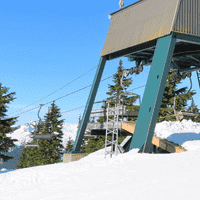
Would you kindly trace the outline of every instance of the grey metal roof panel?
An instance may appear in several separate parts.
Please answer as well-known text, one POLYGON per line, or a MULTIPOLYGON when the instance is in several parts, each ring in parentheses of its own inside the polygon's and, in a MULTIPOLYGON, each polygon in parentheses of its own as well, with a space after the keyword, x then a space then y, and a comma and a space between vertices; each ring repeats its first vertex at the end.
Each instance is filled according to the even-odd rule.
POLYGON ((129 7, 142 2, 142 1, 146 1, 145 0, 141 0, 136 2, 132 4, 130 4, 130 5, 123 8, 112 13, 108 15, 109 19, 113 18, 112 17, 112 15, 113 15, 120 11, 120 13, 123 9, 127 9, 129 7))
POLYGON ((164 36, 170 34, 173 29, 174 23, 177 13, 179 4, 181 0, 142 0, 144 1, 137 2, 118 11, 111 14, 112 19, 110 25, 106 39, 100 56, 104 56, 118 51, 124 49, 156 39, 164 36))

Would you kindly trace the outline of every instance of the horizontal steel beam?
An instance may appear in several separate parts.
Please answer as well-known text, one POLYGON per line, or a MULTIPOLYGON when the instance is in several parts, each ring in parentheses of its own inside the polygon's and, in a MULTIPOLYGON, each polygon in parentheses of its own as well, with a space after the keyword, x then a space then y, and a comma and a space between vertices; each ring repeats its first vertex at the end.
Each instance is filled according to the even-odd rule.
POLYGON ((189 68, 183 69, 181 69, 179 65, 174 62, 172 62, 170 66, 170 68, 176 69, 180 71, 178 72, 191 72, 200 70, 200 65, 196 65, 196 67, 189 68))

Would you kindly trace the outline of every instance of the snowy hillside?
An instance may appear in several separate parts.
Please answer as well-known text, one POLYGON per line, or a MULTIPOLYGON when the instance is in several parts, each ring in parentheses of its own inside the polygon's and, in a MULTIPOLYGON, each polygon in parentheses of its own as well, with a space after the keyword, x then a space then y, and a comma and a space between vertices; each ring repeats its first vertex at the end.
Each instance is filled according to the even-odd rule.
MULTIPOLYGON (((33 126, 36 125, 37 122, 30 120, 32 121, 27 122, 26 124, 22 125, 21 126, 18 130, 16 130, 12 133, 11 134, 7 134, 7 136, 12 138, 13 139, 18 139, 18 141, 13 143, 15 143, 15 145, 20 146, 27 143, 28 142, 32 142, 33 139, 30 136, 30 131, 33 130, 33 126)), ((75 141, 77 130, 77 128, 78 124, 71 124, 67 123, 63 125, 62 130, 64 135, 63 138, 63 146, 66 146, 66 144, 69 138, 69 136, 75 141)))
MULTIPOLYGON (((19 162, 19 157, 20 157, 25 144, 28 142, 32 142, 33 139, 30 137, 30 133, 33 129, 34 131, 33 126, 38 122, 30 121, 25 124, 20 126, 20 128, 7 135, 9 137, 13 139, 18 139, 18 141, 14 142, 15 145, 17 145, 13 148, 8 151, 10 152, 4 153, 9 156, 13 156, 15 158, 3 163, 3 165, 0 165, 0 170, 2 169, 13 170, 15 167, 19 162)), ((78 124, 71 124, 67 123, 63 125, 62 129, 64 136, 63 134, 62 144, 64 147, 65 149, 68 139, 69 141, 69 137, 71 137, 71 139, 75 141, 76 136, 77 132, 77 128, 78 124)))
MULTIPOLYGON (((54 200, 109 200, 113 199, 118 200, 124 199, 129 200, 135 199, 140 200, 200 200, 200 194, 199 185, 200 175, 199 171, 200 167, 200 123, 194 123, 190 121, 184 120, 181 122, 162 122, 157 124, 155 131, 158 137, 166 138, 183 145, 188 151, 182 153, 158 154, 137 153, 138 149, 134 149, 127 153, 117 155, 112 158, 108 156, 104 159, 104 149, 92 153, 78 161, 69 163, 62 163, 26 168, 0 174, 0 186, 1 200, 54 200)), ((76 127, 71 126, 67 126, 70 130, 76 127)), ((24 135, 28 129, 24 128, 24 135)))

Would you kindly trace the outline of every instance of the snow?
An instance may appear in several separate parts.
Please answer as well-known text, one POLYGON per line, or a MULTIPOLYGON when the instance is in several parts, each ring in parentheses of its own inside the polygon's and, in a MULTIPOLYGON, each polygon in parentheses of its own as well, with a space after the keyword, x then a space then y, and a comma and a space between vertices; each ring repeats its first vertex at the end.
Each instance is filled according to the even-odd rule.
MULTIPOLYGON (((162 122, 156 124, 155 132, 157 136, 164 138, 170 138, 170 140, 182 144, 188 151, 183 153, 157 154, 137 153, 139 149, 134 149, 126 153, 111 157, 107 155, 104 159, 104 149, 92 153, 78 161, 67 163, 62 163, 33 167, 6 172, 0 174, 0 186, 1 200, 55 200, 61 200, 65 199, 70 200, 108 200, 112 199, 119 200, 123 199, 130 200, 136 199, 141 200, 153 200, 157 199, 166 200, 172 199, 181 200, 200 200, 200 194, 199 185, 200 175, 199 171, 200 165, 200 142, 199 131, 200 123, 195 123, 191 121, 184 120, 181 122, 162 122)), ((69 124, 64 124, 66 136, 76 136, 77 127, 69 124)), ((23 139, 22 135, 27 135, 27 130, 23 124, 20 129, 25 131, 23 132, 18 131, 18 137, 23 139)))

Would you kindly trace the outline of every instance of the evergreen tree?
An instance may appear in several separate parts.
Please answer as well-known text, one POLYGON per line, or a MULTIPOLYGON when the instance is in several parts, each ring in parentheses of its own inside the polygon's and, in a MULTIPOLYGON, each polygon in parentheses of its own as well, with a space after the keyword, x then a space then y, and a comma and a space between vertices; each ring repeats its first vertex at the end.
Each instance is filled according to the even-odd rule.
POLYGON ((66 146, 65 152, 72 151, 73 146, 74 142, 69 135, 69 139, 66 146))
POLYGON ((168 121, 176 121, 176 116, 174 116, 174 108, 173 110, 174 102, 174 96, 176 96, 175 107, 175 110, 178 111, 185 111, 185 107, 187 106, 187 101, 195 94, 196 94, 195 92, 191 91, 188 93, 188 96, 177 96, 179 94, 183 94, 187 92, 186 89, 186 87, 178 90, 177 89, 178 84, 180 84, 182 79, 182 76, 176 77, 178 78, 174 81, 172 81, 172 77, 175 73, 176 75, 176 71, 170 71, 168 75, 164 92, 160 108, 158 117, 157 122, 168 121))
MULTIPOLYGON (((39 148, 24 148, 22 152, 22 156, 19 158, 20 162, 16 167, 17 168, 21 168, 35 166, 49 164, 57 163, 58 162, 63 162, 60 158, 62 154, 63 145, 61 144, 63 135, 62 130, 62 125, 64 121, 65 120, 59 120, 57 119, 61 117, 61 115, 59 111, 60 109, 56 106, 54 102, 51 105, 50 113, 49 111, 45 117, 45 123, 39 123, 37 126, 37 134, 41 132, 42 134, 46 134, 49 133, 50 127, 49 121, 53 126, 53 132, 52 139, 40 139, 38 143, 39 144, 39 148), (44 130, 42 130, 42 125, 44 128, 44 130)), ((34 139, 33 144, 37 143, 34 139)))
MULTIPOLYGON (((11 126, 15 124, 17 121, 18 116, 13 118, 10 118, 6 120, 0 120, 0 161, 1 159, 4 163, 5 162, 15 157, 8 156, 3 153, 5 153, 9 151, 9 149, 14 147, 15 146, 14 142, 19 140, 15 139, 11 139, 11 138, 6 136, 7 133, 12 133, 13 131, 11 126)), ((2 85, 0 82, 0 118, 6 118, 7 116, 6 114, 8 106, 5 104, 8 104, 15 99, 14 96, 16 93, 14 92, 7 94, 10 88, 2 87, 2 85)))
MULTIPOLYGON (((112 102, 110 104, 109 102, 109 107, 114 107, 119 101, 120 100, 120 105, 125 105, 127 109, 130 109, 130 111, 137 110, 139 110, 140 106, 136 106, 132 104, 140 97, 136 96, 128 97, 125 95, 126 96, 121 96, 121 98, 119 99, 120 94, 124 92, 125 92, 121 86, 121 84, 120 82, 122 77, 123 71, 122 61, 120 58, 119 65, 117 71, 118 72, 113 75, 113 82, 116 84, 112 85, 109 84, 108 89, 109 87, 109 92, 105 93, 108 95, 110 95, 110 97, 106 99, 112 102)), ((127 89, 128 86, 132 84, 132 82, 131 78, 127 78, 123 77, 123 81, 122 84, 125 89, 127 89)), ((106 117, 99 117, 99 119, 97 119, 97 122, 106 122, 106 117)), ((130 121, 135 121, 136 119, 136 117, 131 117, 127 120, 130 121)), ((107 108, 107 103, 104 107, 104 105, 100 108, 107 108)), ((109 119, 113 119, 115 117, 113 116, 109 116, 109 119)), ((120 117, 119 115, 119 119, 122 119, 121 115, 120 117)))
POLYGON ((25 168, 31 167, 34 166, 38 166, 38 161, 36 157, 37 154, 38 156, 38 152, 39 152, 37 148, 36 149, 34 148, 25 148, 22 150, 22 154, 19 158, 19 162, 20 161, 18 165, 15 166, 16 169, 25 168))
MULTIPOLYGON (((99 135, 95 138, 91 138, 88 140, 88 144, 86 146, 85 144, 84 152, 89 154, 94 152, 103 148, 105 148, 105 135, 99 135)), ((119 136, 118 138, 118 142, 119 144, 124 140, 126 136, 119 136)), ((111 140, 111 137, 113 136, 109 135, 108 138, 108 140, 111 140)))
POLYGON ((197 106, 191 104, 188 108, 187 111, 188 112, 190 112, 194 114, 198 114, 199 116, 196 116, 186 117, 187 120, 190 119, 194 122, 200 122, 200 110, 197 108, 197 106))
MULTIPOLYGON (((136 106, 132 104, 139 98, 138 96, 134 96, 130 97, 121 95, 121 98, 119 99, 121 93, 124 93, 123 86, 126 90, 132 83, 132 82, 131 78, 127 78, 123 77, 123 79, 122 83, 123 87, 121 87, 121 80, 123 72, 122 60, 120 58, 118 69, 117 67, 117 72, 113 75, 113 79, 114 85, 110 85, 108 86, 109 90, 106 94, 110 96, 107 100, 111 100, 111 103, 109 103, 109 107, 114 107, 119 101, 120 99, 120 105, 123 105, 132 112, 134 109, 139 111, 140 106, 136 106)), ((98 134, 97 138, 91 138, 88 140, 88 144, 84 146, 84 151, 87 153, 91 153, 105 147, 105 136, 99 135, 98 134)), ((107 117, 98 117, 97 122, 101 123, 107 121, 107 117)), ((126 136, 118 136, 118 142, 119 144, 124 140, 126 136)), ((129 116, 128 121, 135 121, 137 117, 130 117, 129 116)), ((103 104, 100 108, 107 108, 107 104, 103 104)), ((110 120, 114 118, 114 116, 109 116, 110 120)), ((109 135, 107 140, 111 140, 111 136, 109 135)), ((121 115, 120 117, 119 115, 119 119, 122 119, 121 115)))

